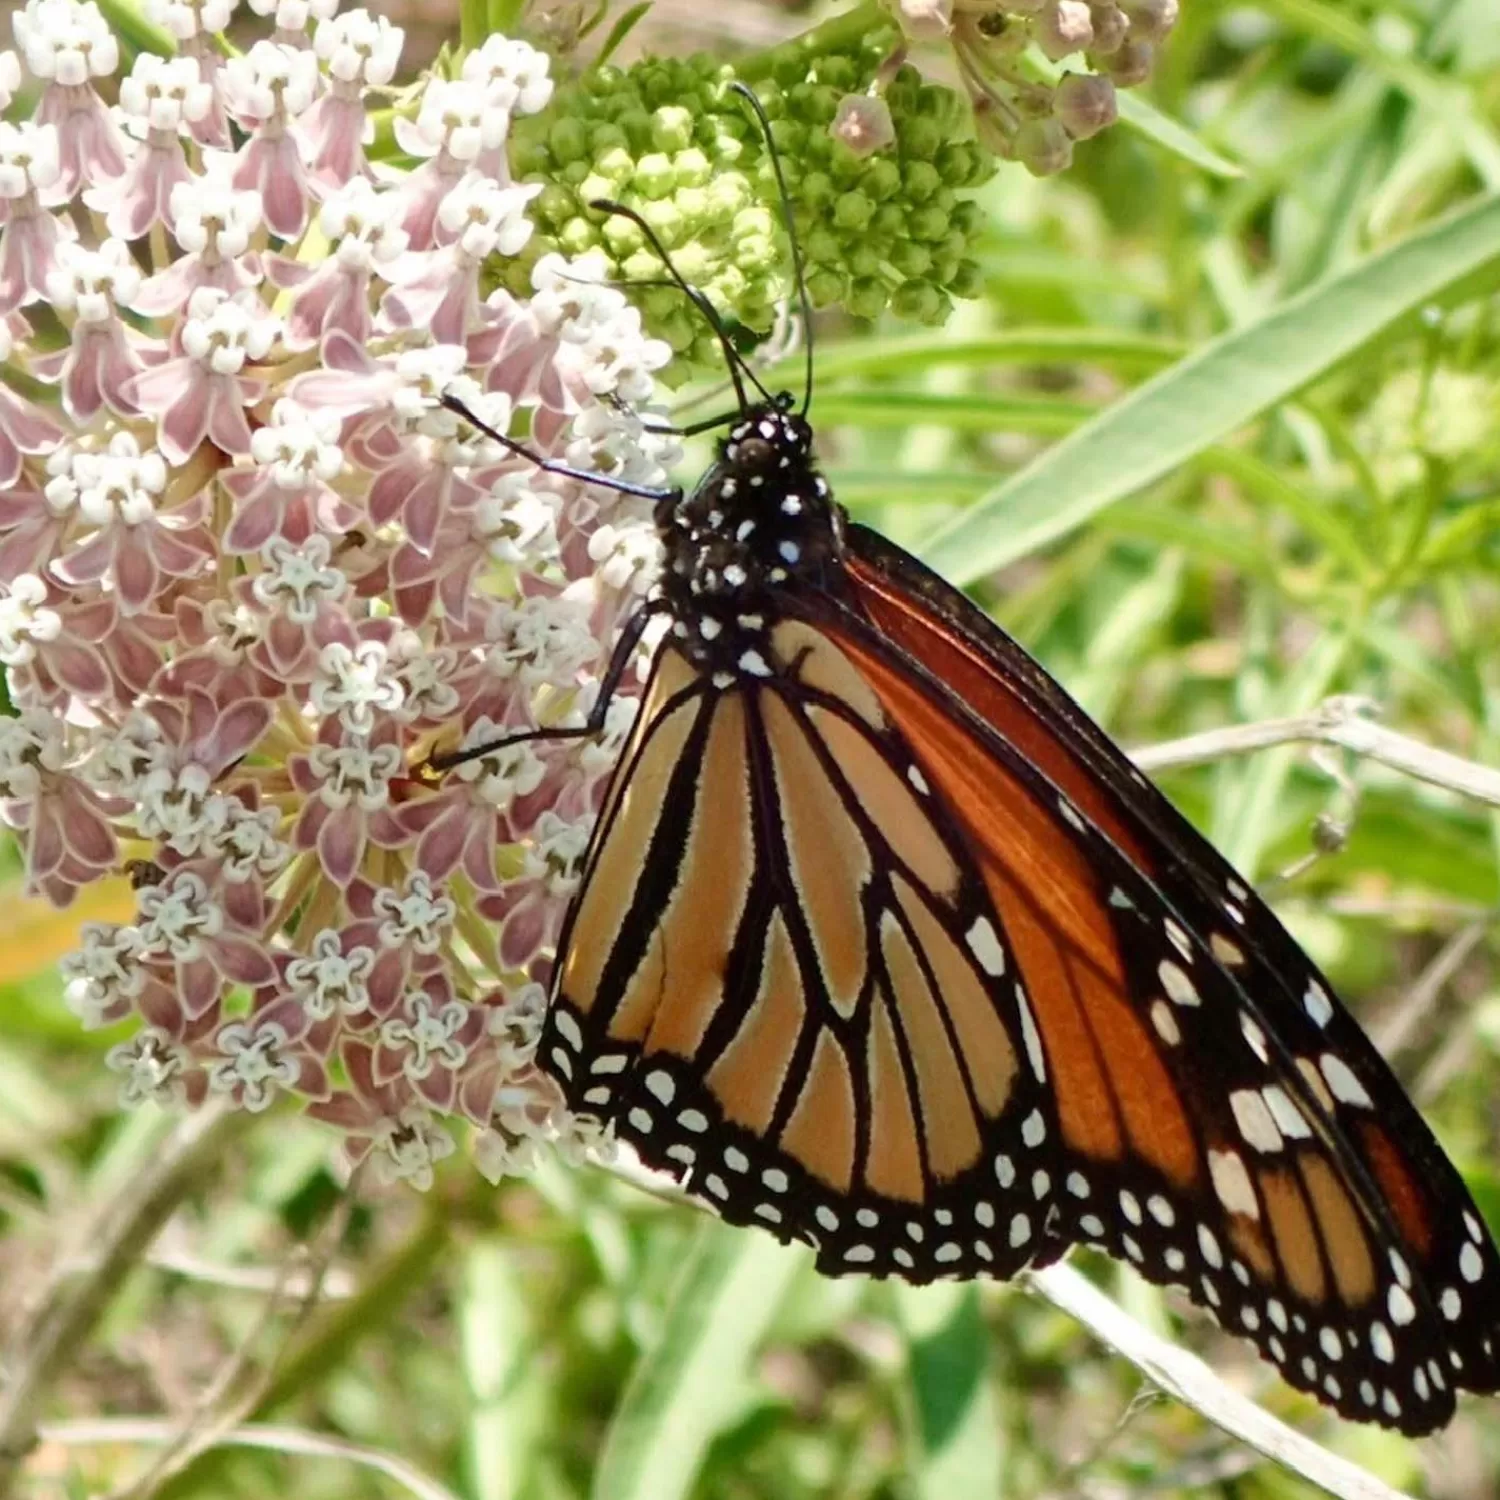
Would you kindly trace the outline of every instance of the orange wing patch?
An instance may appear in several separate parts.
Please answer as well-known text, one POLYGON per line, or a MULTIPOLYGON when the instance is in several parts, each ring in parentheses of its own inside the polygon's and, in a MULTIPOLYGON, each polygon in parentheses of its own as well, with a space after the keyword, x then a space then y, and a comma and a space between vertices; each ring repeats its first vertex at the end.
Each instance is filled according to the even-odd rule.
POLYGON ((1108 1161, 1121 1157, 1125 1135, 1139 1153, 1178 1185, 1192 1181, 1199 1171, 1199 1152, 1181 1099, 1126 994, 1126 980, 1110 917, 1096 894, 1093 871, 1057 821, 1008 770, 979 755, 959 725, 936 710, 919 688, 853 639, 840 641, 880 697, 889 718, 923 753, 923 769, 974 840, 981 875, 1019 957, 1050 1068, 1063 1137, 1080 1153, 1108 1161))

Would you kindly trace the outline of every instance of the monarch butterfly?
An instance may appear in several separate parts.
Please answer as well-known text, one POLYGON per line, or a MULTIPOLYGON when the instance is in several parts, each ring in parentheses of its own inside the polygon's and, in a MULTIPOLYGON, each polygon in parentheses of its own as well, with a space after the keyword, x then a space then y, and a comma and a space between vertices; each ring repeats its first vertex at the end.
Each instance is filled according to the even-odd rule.
POLYGON ((601 811, 561 939, 538 1057, 574 1111, 608 1121, 642 1158, 728 1221, 810 1244, 820 1272, 905 1278, 1012 1276, 1084 1244, 1102 1248, 1154 1282, 1179 1286, 1299 1386, 1346 1416, 1424 1434, 1450 1419, 1457 1389, 1500 1390, 1500 1258, 1464 1185, 1381 1057, 1268 907, 1038 664, 971 602, 894 544, 845 517, 813 459, 811 349, 805 399, 767 393, 706 304, 657 247, 673 281, 715 321, 740 404, 713 464, 692 490, 647 491, 538 459, 551 469, 654 498, 665 563, 659 587, 624 630, 586 733, 594 731, 652 616, 669 621, 601 811))

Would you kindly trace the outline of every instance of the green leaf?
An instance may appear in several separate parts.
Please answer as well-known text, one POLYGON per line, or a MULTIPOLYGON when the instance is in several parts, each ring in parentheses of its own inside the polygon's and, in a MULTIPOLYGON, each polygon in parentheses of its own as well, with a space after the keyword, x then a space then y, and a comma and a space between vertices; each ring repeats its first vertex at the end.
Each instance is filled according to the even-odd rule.
MULTIPOLYGON (((945 365, 1053 364, 1058 365, 1091 364, 1134 371, 1155 372, 1187 353, 1181 342, 1123 329, 1039 327, 1015 329, 968 339, 956 339, 939 334, 920 334, 818 345, 816 367, 815 415, 822 416, 821 393, 827 386, 850 377, 891 376, 924 372, 945 365)), ((774 364, 766 377, 767 385, 794 385, 801 380, 803 366, 799 356, 774 364)))
POLYGON ((1382 332, 1500 258, 1500 195, 1490 195, 1335 276, 1315 284, 1266 316, 1221 336, 1149 381, 1018 472, 930 540, 924 554, 933 566, 959 584, 971 582, 1066 534, 1118 499, 1147 486, 1321 376, 1382 332))
POLYGON ((653 0, 641 0, 641 2, 629 8, 618 18, 601 47, 594 63, 595 68, 603 66, 624 41, 637 24, 651 10, 653 0))
POLYGON ((1192 165, 1219 178, 1236 179, 1244 176, 1243 169, 1234 162, 1215 151, 1179 122, 1157 109, 1144 99, 1130 92, 1122 91, 1117 94, 1119 118, 1126 126, 1192 165))
POLYGON ((1306 35, 1314 36, 1358 59, 1372 73, 1382 76, 1427 110, 1461 141, 1470 162, 1488 186, 1500 186, 1500 142, 1476 116, 1470 92, 1413 59, 1390 51, 1381 44, 1373 30, 1363 25, 1343 7, 1316 0, 1264 0, 1266 9, 1306 35))
POLYGON ((1055 436, 1073 431, 1097 411, 1095 406, 1065 399, 1027 394, 973 394, 951 395, 909 391, 875 390, 829 394, 818 402, 819 421, 826 426, 845 424, 877 428, 904 428, 919 423, 934 423, 959 431, 987 432, 1008 431, 1055 436))
POLYGON ((941 1283, 922 1288, 897 1286, 896 1297, 899 1316, 910 1341, 908 1380, 914 1455, 912 1483, 917 1500, 991 1500, 1003 1493, 1001 1419, 989 1369, 990 1338, 982 1317, 976 1286, 941 1283))
POLYGON ((608 1430, 592 1488, 593 1500, 679 1500, 688 1494, 711 1440, 733 1418, 740 1407, 752 1357, 805 1255, 760 1234, 713 1221, 703 1225, 677 1280, 660 1342, 638 1362, 608 1430))
POLYGON ((473 1402, 468 1425, 469 1492, 477 1500, 510 1500, 521 1494, 548 1414, 546 1401, 549 1384, 535 1361, 537 1339, 525 1289, 502 1245, 492 1238, 475 1243, 465 1256, 463 1294, 458 1307, 464 1372, 473 1402))

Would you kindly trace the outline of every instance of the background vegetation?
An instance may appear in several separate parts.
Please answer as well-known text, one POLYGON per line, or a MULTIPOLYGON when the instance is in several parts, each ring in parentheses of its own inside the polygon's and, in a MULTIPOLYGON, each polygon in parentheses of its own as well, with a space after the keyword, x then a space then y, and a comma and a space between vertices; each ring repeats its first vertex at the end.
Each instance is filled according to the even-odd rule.
MULTIPOLYGON (((1335 693, 1368 696, 1401 733, 1489 766, 1500 765, 1500 46, 1493 0, 1190 0, 1149 97, 1197 138, 1192 160, 1123 125, 1081 148, 1069 174, 1040 183, 1009 166, 983 188, 982 291, 939 333, 835 322, 820 331, 818 419, 831 476, 844 503, 966 584, 1127 744, 1148 745, 1211 729, 1310 713, 1335 693)), ((816 1279, 806 1257, 561 1162, 495 1191, 458 1160, 425 1198, 402 1188, 341 1193, 325 1131, 288 1114, 191 1125, 119 1110, 102 1059, 112 1033, 85 1034, 62 1006, 54 963, 91 910, 52 915, 19 901, 15 877, 0 915, 0 1309, 11 1332, 51 1295, 41 1332, 72 1351, 40 1396, 43 1437, 19 1481, 29 1496, 387 1497, 917 1500, 1200 1495, 1289 1500, 1310 1488, 1149 1386, 1073 1321, 1023 1286, 906 1288, 816 1279), (209 1446, 171 1478, 130 1489, 165 1437, 190 1426, 199 1444, 245 1421, 238 1446, 209 1446), (132 1243, 119 1207, 187 1186, 181 1206, 154 1244, 132 1243)), ((1269 895, 1391 1057, 1497 1226, 1500 1222, 1500 1015, 1496 809, 1330 746, 1222 756, 1163 773, 1170 792, 1269 895)), ((1448 1433, 1420 1444, 1342 1424, 1284 1387, 1248 1351, 1116 1266, 1081 1264, 1140 1323, 1198 1349, 1226 1381, 1396 1488, 1452 1500, 1500 1491, 1500 1427, 1494 1403, 1469 1403, 1448 1433)), ((693 45, 761 46, 820 18, 742 1, 695 11, 693 45)), ((663 9, 632 37, 637 52, 683 44, 682 17, 663 9)), ((130 911, 128 892, 98 898, 113 917, 130 911)))

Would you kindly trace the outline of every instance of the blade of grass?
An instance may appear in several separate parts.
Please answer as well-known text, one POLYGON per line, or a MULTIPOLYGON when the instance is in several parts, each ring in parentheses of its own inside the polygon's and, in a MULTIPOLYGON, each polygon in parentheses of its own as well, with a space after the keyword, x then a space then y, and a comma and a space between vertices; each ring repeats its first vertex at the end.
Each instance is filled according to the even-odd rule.
POLYGON ((930 540, 924 552, 930 564, 959 584, 969 583, 1062 536, 1123 496, 1147 486, 1336 366, 1380 333, 1500 257, 1500 195, 1491 195, 1294 297, 1271 314, 1214 340, 1115 404, 1009 479, 930 540))
POLYGON ((703 1225, 677 1280, 660 1343, 638 1362, 606 1436, 592 1488, 593 1500, 679 1500, 689 1493, 711 1440, 737 1409, 752 1357, 804 1256, 769 1239, 714 1221, 703 1225))

